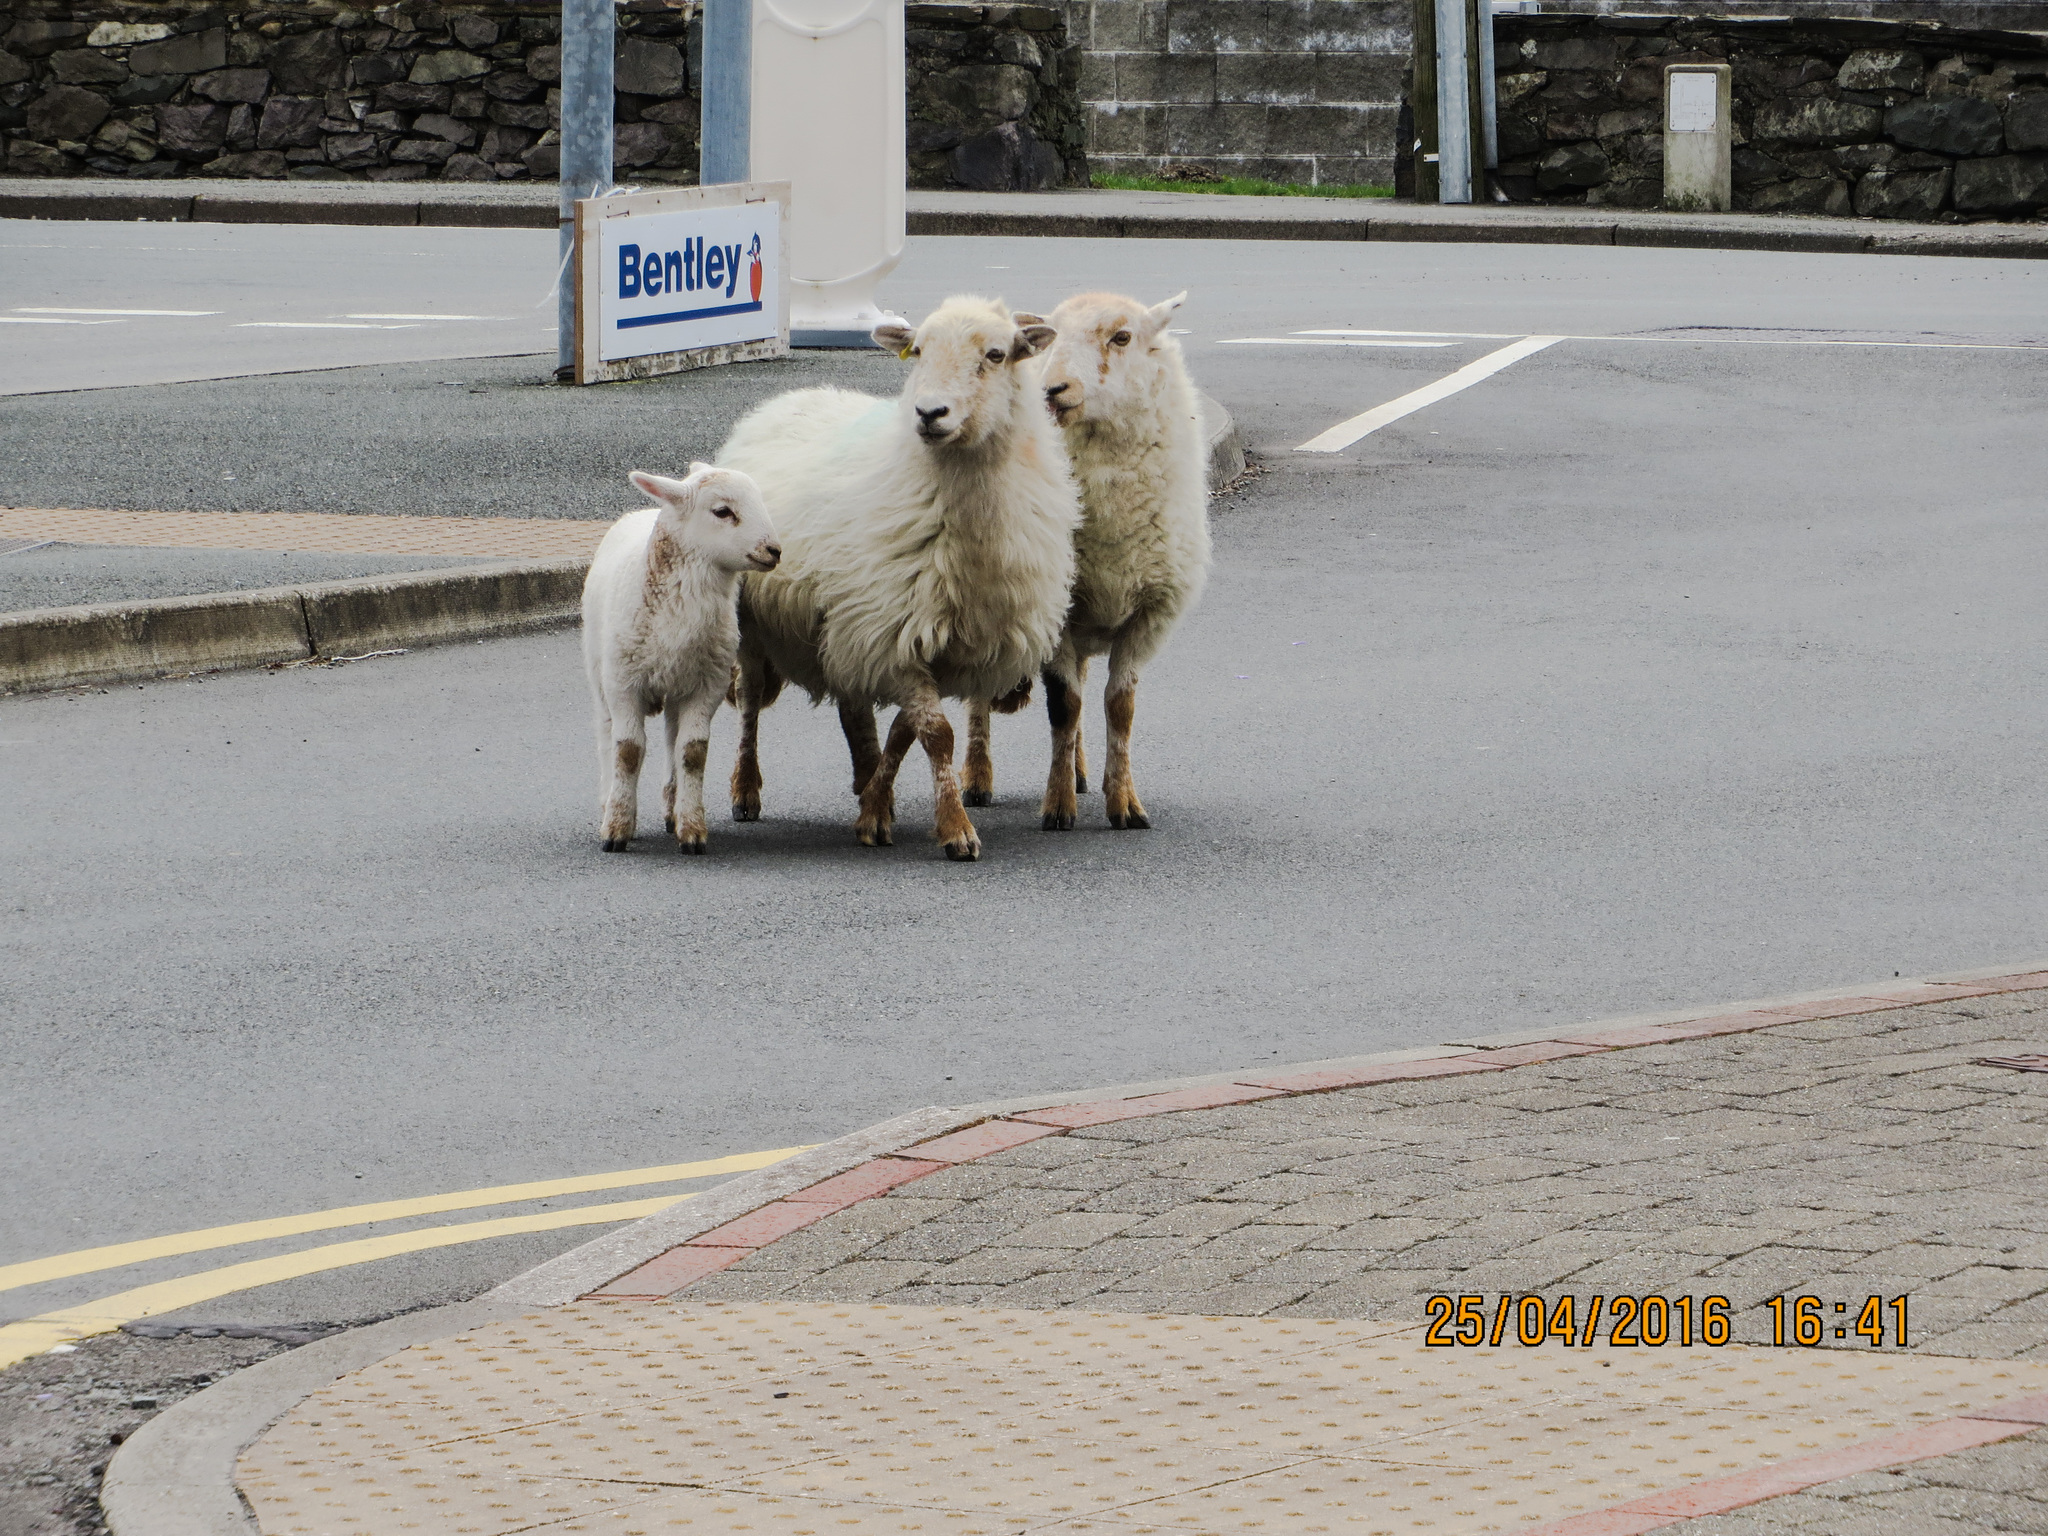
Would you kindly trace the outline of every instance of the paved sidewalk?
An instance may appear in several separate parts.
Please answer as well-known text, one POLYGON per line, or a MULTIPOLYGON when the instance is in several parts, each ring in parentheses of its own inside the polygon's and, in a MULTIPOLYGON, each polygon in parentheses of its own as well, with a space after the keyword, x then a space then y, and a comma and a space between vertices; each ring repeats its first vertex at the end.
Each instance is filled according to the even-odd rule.
MULTIPOLYGON (((907 209, 910 234, 1558 243, 1943 255, 2048 256, 2048 222, 1926 225, 1873 220, 1754 214, 1692 214, 1573 206, 1420 204, 1392 199, 1244 197, 1215 194, 1069 189, 1037 193, 908 192, 907 209)), ((327 223, 554 228, 558 217, 554 184, 377 183, 339 184, 182 179, 145 185, 112 180, 0 179, 0 218, 143 219, 241 223, 327 223)))
POLYGON ((242 1481, 269 1536, 442 1509, 447 1529, 674 1530, 1426 1531, 1904 1533, 2048 1529, 2048 1074, 1975 1063, 2048 1052, 2048 972, 1648 1026, 1553 1030, 1413 1053, 1411 1061, 1257 1073, 1176 1091, 1010 1112, 873 1159, 683 1240, 570 1306, 393 1355, 305 1401, 247 1454, 242 1481), (1704 1330, 1707 1298, 1724 1298, 1733 1344, 1628 1348, 1610 1329, 1654 1295, 1704 1330), (1430 1349, 1422 1323, 1434 1296, 1473 1297, 1499 1345, 1430 1349), (1818 1297, 1822 1349, 1774 1348, 1771 1298, 1818 1297), (1884 1344, 1853 1334, 1868 1297, 1884 1344), (1897 1298, 1908 1302, 1906 1348, 1892 1334, 1897 1298))
POLYGON ((78 544, 493 558, 554 559, 588 557, 611 524, 610 520, 515 517, 463 517, 279 512, 141 511, 0 506, 0 541, 46 539, 78 544))

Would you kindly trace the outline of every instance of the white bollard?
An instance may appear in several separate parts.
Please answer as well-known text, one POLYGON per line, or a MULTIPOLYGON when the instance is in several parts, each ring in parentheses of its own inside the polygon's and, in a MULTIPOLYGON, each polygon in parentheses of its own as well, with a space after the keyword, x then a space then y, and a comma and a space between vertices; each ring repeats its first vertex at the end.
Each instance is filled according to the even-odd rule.
POLYGON ((905 241, 905 54, 903 0, 753 0, 750 125, 752 179, 791 183, 790 338, 793 346, 867 346, 874 326, 899 319, 877 307, 874 289, 901 259, 905 241))
POLYGON ((1732 125, 1730 69, 1729 65, 1675 64, 1665 68, 1664 208, 1679 211, 1728 211, 1732 206, 1732 125))

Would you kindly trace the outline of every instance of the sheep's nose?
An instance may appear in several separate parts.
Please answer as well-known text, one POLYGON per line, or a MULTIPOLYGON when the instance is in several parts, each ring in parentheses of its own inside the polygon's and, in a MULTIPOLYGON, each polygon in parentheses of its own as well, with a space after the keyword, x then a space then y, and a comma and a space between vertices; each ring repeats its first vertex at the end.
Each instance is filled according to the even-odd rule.
POLYGON ((933 424, 950 413, 950 406, 943 404, 932 406, 920 405, 914 407, 922 423, 928 426, 933 424))
POLYGON ((1055 383, 1049 384, 1044 388, 1048 398, 1053 398, 1058 396, 1070 387, 1072 381, 1062 381, 1055 383))
POLYGON ((760 548, 761 556, 771 562, 779 562, 782 554, 781 546, 777 543, 769 542, 763 544, 760 548))

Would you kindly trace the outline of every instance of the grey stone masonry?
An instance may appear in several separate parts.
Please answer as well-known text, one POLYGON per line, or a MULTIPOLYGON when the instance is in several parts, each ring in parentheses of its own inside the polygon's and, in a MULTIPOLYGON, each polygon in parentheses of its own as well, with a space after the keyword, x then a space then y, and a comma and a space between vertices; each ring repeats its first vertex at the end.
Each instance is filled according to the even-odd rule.
POLYGON ((1392 180, 1395 124, 1409 69, 1410 8, 1406 0, 1068 0, 1069 29, 1082 51, 1080 92, 1088 123, 1090 159, 1094 170, 1146 175, 1183 168, 1312 184, 1388 184, 1392 180))
MULTIPOLYGON (((1771 1297, 1814 1296, 1855 1316, 1866 1297, 1908 1298, 1909 1348, 1941 1354, 2048 1360, 2048 1074, 1972 1064, 1979 1058, 2048 1053, 2048 991, 1938 1003, 1545 1062, 1496 1073, 1414 1080, 1086 1127, 934 1173, 821 1220, 681 1292, 689 1300, 777 1298, 1141 1312, 1355 1318, 1420 1317, 1431 1294, 1571 1296, 1725 1296, 1737 1342, 1772 1343, 1771 1297)), ((1677 1527, 1691 1536, 1771 1532, 2048 1531, 2048 1447, 2039 1433, 1677 1527)))
POLYGON ((2003 220, 2048 214, 2048 38, 2037 32, 1973 31, 1926 22, 1831 19, 1549 15, 1500 17, 1495 27, 1501 187, 1510 199, 1651 209, 1663 200, 1663 70, 1673 63, 1726 63, 1733 94, 1733 190, 1736 209, 1931 222, 2003 220))

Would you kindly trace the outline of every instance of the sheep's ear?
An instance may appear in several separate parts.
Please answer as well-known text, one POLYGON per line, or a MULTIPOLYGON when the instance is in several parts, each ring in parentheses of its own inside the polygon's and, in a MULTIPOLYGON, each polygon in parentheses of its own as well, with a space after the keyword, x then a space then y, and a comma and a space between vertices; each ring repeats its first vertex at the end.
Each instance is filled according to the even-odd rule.
POLYGON ((893 323, 887 323, 874 328, 871 335, 877 346, 906 358, 915 340, 915 332, 907 326, 893 323))
POLYGON ((711 464, 701 461, 690 461, 688 472, 691 477, 711 473, 715 467, 711 464))
POLYGON ((1044 317, 1035 313, 1017 312, 1012 315, 1013 322, 1020 327, 1045 324, 1044 317))
POLYGON ((670 504, 686 501, 690 494, 690 488, 680 481, 635 470, 629 474, 629 479, 634 486, 655 501, 670 504))
POLYGON ((1186 300, 1188 292, 1184 291, 1150 308, 1147 312, 1154 335, 1165 328, 1175 312, 1186 300))
POLYGON ((1055 328, 1042 323, 1021 324, 1010 356, 1013 362, 1042 352, 1051 345, 1057 334, 1055 328))

